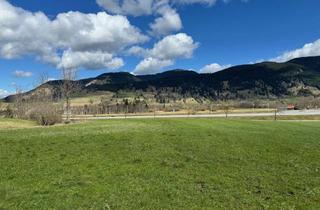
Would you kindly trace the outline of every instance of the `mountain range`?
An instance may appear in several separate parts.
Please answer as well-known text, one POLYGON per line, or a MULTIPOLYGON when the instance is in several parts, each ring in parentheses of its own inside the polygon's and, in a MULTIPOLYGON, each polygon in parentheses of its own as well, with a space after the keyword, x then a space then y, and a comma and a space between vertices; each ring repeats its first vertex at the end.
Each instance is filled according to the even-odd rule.
MULTIPOLYGON (((305 57, 294 59, 284 63, 268 62, 253 64, 235 66, 215 73, 210 73, 202 74, 192 71, 180 69, 172 70, 157 74, 149 75, 134 75, 127 72, 109 73, 102 74, 96 77, 74 81, 80 88, 76 96, 88 96, 101 93, 105 91, 111 92, 128 91, 151 92, 155 94, 164 93, 176 93, 183 97, 204 98, 215 100, 228 99, 276 98, 300 96, 320 96, 320 56, 314 57, 305 57)), ((61 80, 47 82, 34 89, 23 94, 23 97, 30 97, 39 90, 43 88, 52 91, 56 96, 61 95, 59 86, 64 82, 61 80)), ((5 97, 5 101, 10 102, 14 100, 15 95, 5 97)))

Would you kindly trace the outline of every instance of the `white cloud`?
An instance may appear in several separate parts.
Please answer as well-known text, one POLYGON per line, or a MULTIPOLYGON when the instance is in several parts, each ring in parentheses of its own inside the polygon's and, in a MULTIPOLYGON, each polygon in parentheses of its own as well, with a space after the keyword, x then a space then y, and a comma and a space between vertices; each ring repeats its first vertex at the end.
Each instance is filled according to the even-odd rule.
POLYGON ((57 19, 53 22, 55 33, 59 35, 60 45, 66 47, 79 51, 97 50, 101 50, 109 52, 116 52, 128 46, 146 41, 147 41, 147 37, 141 34, 139 30, 130 24, 126 17, 117 15, 113 16, 109 15, 105 12, 101 12, 97 14, 85 14, 78 12, 71 12, 67 13, 63 13, 57 16, 57 19))
POLYGON ((31 72, 27 71, 15 70, 17 71, 13 71, 15 72, 13 73, 15 77, 21 78, 30 77, 34 74, 31 72))
POLYGON ((0 90, 0 99, 1 99, 9 95, 9 92, 7 90, 1 89, 0 90))
POLYGON ((212 5, 217 1, 215 0, 96 0, 97 3, 103 8, 107 11, 114 14, 119 14, 137 16, 147 15, 151 15, 155 13, 160 5, 164 5, 185 4, 192 4, 199 3, 203 4, 212 5))
POLYGON ((152 14, 152 9, 154 1, 154 0, 103 0, 96 0, 97 3, 107 11, 114 14, 132 15, 135 16, 148 15, 152 14))
POLYGON ((152 49, 146 49, 144 55, 145 59, 140 62, 136 67, 133 73, 138 74, 155 73, 168 66, 173 65, 176 59, 183 58, 191 58, 194 50, 198 47, 198 43, 195 43, 191 37, 183 33, 178 33, 180 34, 170 35, 165 37, 157 43, 156 43, 152 49))
POLYGON ((184 33, 177 33, 179 34, 171 35, 167 36, 154 45, 154 47, 146 53, 151 57, 152 57, 165 60, 170 60, 180 58, 191 58, 193 54, 193 51, 197 48, 199 44, 194 42, 192 38, 193 37, 191 37, 184 33))
POLYGON ((167 35, 171 33, 171 32, 175 32, 181 30, 182 28, 182 22, 178 13, 173 9, 169 7, 164 7, 159 10, 159 14, 160 14, 163 16, 156 18, 154 22, 150 24, 151 32, 151 34, 158 36, 167 35))
POLYGON ((285 62, 295 58, 302 57, 315 56, 319 56, 320 54, 320 39, 312 43, 305 44, 302 48, 286 52, 279 56, 270 60, 280 62, 285 62))
POLYGON ((139 75, 146 74, 157 73, 161 69, 167 66, 173 65, 174 62, 171 60, 162 60, 155 58, 150 57, 141 61, 136 67, 134 72, 132 73, 137 74, 141 74, 139 75))
POLYGON ((205 66, 198 71, 201 73, 215 73, 228 68, 232 66, 233 65, 221 65, 217 63, 212 63, 214 64, 210 64, 205 66))
POLYGON ((126 53, 129 55, 137 56, 142 57, 144 57, 146 53, 146 49, 143 48, 139 46, 134 46, 130 48, 129 48, 126 53))
POLYGON ((95 0, 99 5, 107 11, 114 14, 128 15, 135 16, 150 15, 159 16, 150 25, 150 34, 159 37, 167 35, 173 32, 177 32, 182 29, 182 22, 180 16, 177 12, 173 7, 179 5, 204 4, 210 6, 215 4, 217 0, 95 0))
POLYGON ((70 50, 68 50, 64 52, 62 56, 61 61, 58 66, 59 68, 64 69, 74 69, 82 67, 82 68, 91 69, 103 69, 101 68, 117 69, 123 66, 124 64, 123 60, 120 58, 115 57, 111 54, 100 51, 92 52, 74 52, 70 50))
POLYGON ((88 58, 85 63, 80 62, 76 62, 70 66, 77 68, 83 66, 99 66, 103 67, 107 66, 115 67, 120 66, 120 58, 115 58, 119 52, 128 47, 147 41, 148 37, 142 34, 139 29, 131 25, 126 17, 118 15, 111 16, 104 12, 93 14, 86 14, 78 12, 59 13, 55 19, 51 20, 42 12, 33 13, 20 8, 15 7, 5 0, 0 0, 0 57, 8 59, 16 58, 28 55, 36 56, 38 59, 63 67, 61 56, 69 51, 83 55, 99 54, 99 59, 95 59, 91 65, 88 58), (106 66, 106 57, 110 57, 114 58, 106 66), (105 54, 102 59, 101 54, 105 54), (103 62, 98 64, 98 60, 103 62), (77 63, 82 66, 77 66, 77 63))
POLYGON ((58 79, 51 77, 50 77, 47 79, 47 83, 49 81, 54 81, 58 79))
POLYGON ((44 55, 46 56, 55 54, 51 46, 48 42, 52 39, 52 34, 46 34, 50 21, 44 14, 39 12, 33 14, 22 9, 13 6, 5 0, 0 0, 0 44, 0 57, 3 57, 9 59, 18 57, 24 54, 29 54, 44 55))
MULTIPOLYGON (((217 0, 172 0, 173 3, 178 4, 193 4, 198 3, 202 4, 213 5, 215 4, 217 0)), ((226 0, 222 0, 224 1, 226 0)))

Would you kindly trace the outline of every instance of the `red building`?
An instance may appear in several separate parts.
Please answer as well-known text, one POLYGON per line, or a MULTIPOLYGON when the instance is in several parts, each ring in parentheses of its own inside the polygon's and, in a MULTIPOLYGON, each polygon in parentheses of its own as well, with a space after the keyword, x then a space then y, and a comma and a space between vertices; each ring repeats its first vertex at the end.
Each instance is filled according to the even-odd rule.
POLYGON ((287 107, 287 110, 295 110, 295 105, 291 104, 290 103, 287 107))

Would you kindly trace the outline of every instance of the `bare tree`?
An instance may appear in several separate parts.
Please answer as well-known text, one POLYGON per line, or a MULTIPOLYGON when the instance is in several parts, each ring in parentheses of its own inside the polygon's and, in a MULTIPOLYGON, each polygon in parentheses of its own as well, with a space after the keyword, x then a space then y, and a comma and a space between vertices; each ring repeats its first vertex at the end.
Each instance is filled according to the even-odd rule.
POLYGON ((39 74, 39 80, 38 78, 39 82, 40 85, 45 83, 49 81, 49 76, 48 72, 43 72, 39 74))
POLYGON ((38 92, 37 92, 35 101, 38 102, 45 101, 43 100, 48 101, 48 98, 53 94, 47 92, 45 87, 42 86, 49 80, 49 76, 47 72, 43 72, 39 74, 38 79, 36 82, 36 87, 38 87, 38 92))
POLYGON ((72 95, 77 94, 75 93, 79 90, 79 86, 78 83, 74 80, 76 80, 76 70, 72 69, 63 69, 62 72, 62 78, 61 89, 62 97, 64 101, 64 113, 66 116, 66 121, 67 123, 70 121, 71 115, 71 99, 72 95))
POLYGON ((223 100, 223 105, 226 118, 228 118, 229 108, 228 97, 230 89, 230 86, 229 81, 224 81, 222 82, 223 100))
POLYGON ((13 110, 13 113, 14 117, 18 118, 22 118, 21 119, 25 117, 25 107, 23 103, 23 92, 22 88, 19 85, 15 84, 14 83, 15 91, 13 110))
POLYGON ((0 117, 3 113, 3 104, 0 98, 0 117))
POLYGON ((28 112, 30 120, 31 119, 35 120, 39 123, 38 124, 46 126, 51 125, 53 125, 62 121, 62 117, 61 108, 58 104, 55 103, 54 96, 54 89, 50 85, 46 84, 49 80, 49 76, 48 73, 44 72, 40 73, 37 81, 38 85, 36 92, 33 97, 32 100, 29 100, 29 105, 31 105, 28 112))

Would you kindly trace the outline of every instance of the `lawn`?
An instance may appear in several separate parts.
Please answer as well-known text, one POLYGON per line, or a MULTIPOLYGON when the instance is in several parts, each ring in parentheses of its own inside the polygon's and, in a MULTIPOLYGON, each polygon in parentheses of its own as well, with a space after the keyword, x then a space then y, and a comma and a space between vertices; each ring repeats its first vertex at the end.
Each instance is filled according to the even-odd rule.
POLYGON ((64 126, 57 126, 49 128, 33 127, 15 129, 9 127, 0 130, 0 209, 318 209, 320 205, 320 122, 284 122, 212 119, 151 119, 147 120, 106 120, 86 122, 64 126))

